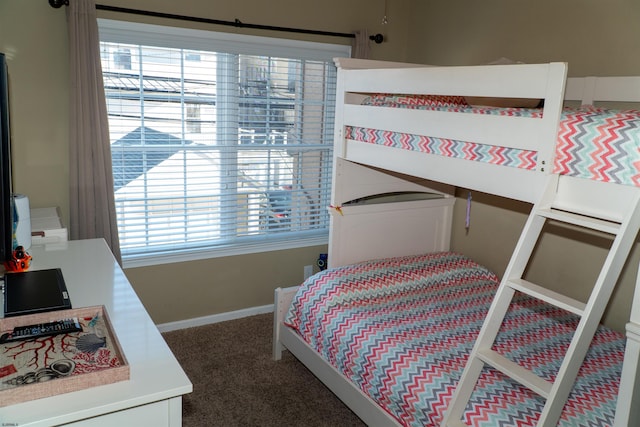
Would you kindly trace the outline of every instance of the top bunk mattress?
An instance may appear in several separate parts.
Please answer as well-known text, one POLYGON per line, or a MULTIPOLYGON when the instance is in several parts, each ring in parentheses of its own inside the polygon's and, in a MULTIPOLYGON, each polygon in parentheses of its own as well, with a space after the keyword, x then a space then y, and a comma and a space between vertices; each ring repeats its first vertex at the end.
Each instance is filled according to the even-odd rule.
MULTIPOLYGON (((566 107, 562 111, 556 143, 553 172, 563 175, 610 183, 640 186, 640 111, 607 109, 590 106, 582 106, 577 108, 566 107)), ((506 147, 371 128, 346 125, 344 129, 344 139, 431 154, 535 171, 538 153, 534 151, 510 147, 506 147)), ((463 97, 420 95, 402 95, 374 94, 365 98, 363 105, 377 107, 415 109, 462 113, 532 118, 542 118, 542 108, 512 108, 469 105, 463 97)))
MULTIPOLYGON (((404 426, 439 426, 498 285, 498 279, 492 272, 457 253, 441 252, 423 255, 375 260, 322 271, 306 280, 295 295, 285 322, 327 361, 404 426)), ((550 381, 554 378, 579 319, 571 313, 519 294, 514 300, 494 346, 495 350, 550 381)), ((625 345, 624 335, 601 326, 595 336, 559 422, 559 426, 609 426, 613 424, 625 345)), ((468 404, 465 419, 468 425, 481 426, 514 425, 534 426, 544 403, 538 396, 494 370, 486 368, 468 404)))

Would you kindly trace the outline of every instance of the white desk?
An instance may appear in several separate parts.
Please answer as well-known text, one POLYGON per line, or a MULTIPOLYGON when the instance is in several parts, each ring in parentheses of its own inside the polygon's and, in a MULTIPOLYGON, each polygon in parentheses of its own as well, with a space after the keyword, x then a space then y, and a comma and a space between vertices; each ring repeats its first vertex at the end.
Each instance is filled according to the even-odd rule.
POLYGON ((74 308, 99 305, 105 306, 130 368, 130 380, 0 408, 0 426, 44 426, 59 425, 82 426, 136 426, 180 426, 182 422, 182 395, 192 392, 192 384, 168 347, 103 240, 97 239, 70 242, 50 247, 34 246, 28 251, 33 257, 31 270, 61 267, 74 308))

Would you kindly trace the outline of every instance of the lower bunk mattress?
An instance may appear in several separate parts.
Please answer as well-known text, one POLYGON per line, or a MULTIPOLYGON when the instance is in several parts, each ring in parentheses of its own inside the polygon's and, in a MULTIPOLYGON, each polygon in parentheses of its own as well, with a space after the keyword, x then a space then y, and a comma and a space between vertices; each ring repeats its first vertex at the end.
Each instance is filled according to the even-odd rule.
MULTIPOLYGON (((499 283, 495 274, 464 256, 449 251, 406 257, 370 261, 323 271, 307 279, 297 292, 284 323, 293 329, 326 360, 404 426, 439 426, 499 283)), ((494 346, 496 351, 549 380, 553 380, 579 320, 575 315, 517 293, 494 346)), ((622 334, 600 325, 558 425, 563 426, 609 426, 613 424, 618 390, 624 355, 625 340, 622 334)), ((485 368, 465 412, 465 422, 474 426, 535 426, 545 400, 493 369, 485 368)))

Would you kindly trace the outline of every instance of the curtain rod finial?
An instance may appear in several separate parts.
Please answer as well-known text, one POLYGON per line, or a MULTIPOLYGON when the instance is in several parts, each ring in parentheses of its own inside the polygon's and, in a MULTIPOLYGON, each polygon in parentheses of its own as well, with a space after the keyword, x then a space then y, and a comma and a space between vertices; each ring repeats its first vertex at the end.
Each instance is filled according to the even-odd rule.
POLYGON ((381 44, 384 40, 384 36, 381 34, 374 34, 376 35, 371 35, 369 38, 377 44, 381 44))
POLYGON ((51 7, 55 8, 59 8, 63 6, 68 6, 69 2, 69 0, 49 0, 49 3, 51 7))

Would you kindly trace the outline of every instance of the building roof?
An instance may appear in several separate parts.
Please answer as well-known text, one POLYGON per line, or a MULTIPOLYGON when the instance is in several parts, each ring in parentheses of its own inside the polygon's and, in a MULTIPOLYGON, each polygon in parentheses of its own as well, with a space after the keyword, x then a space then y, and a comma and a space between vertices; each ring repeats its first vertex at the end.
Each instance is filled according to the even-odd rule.
POLYGON ((114 182, 114 190, 118 190, 181 150, 184 145, 192 144, 191 140, 184 140, 166 132, 162 132, 146 126, 141 126, 125 135, 111 145, 114 182), (150 148, 144 153, 137 149, 128 151, 127 147, 139 147, 143 145, 150 148))

